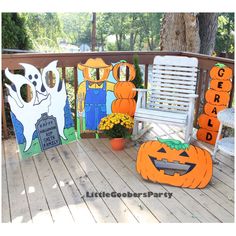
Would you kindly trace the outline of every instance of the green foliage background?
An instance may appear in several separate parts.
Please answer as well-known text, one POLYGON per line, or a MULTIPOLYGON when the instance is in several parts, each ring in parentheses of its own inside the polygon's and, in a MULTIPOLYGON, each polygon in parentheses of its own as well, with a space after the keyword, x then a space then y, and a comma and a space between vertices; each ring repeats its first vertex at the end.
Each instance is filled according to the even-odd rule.
MULTIPOLYGON (((60 47, 60 43, 72 44, 79 47, 82 44, 91 45, 92 13, 2 13, 2 48, 23 49, 33 49, 37 51, 58 52, 64 50, 60 47)), ((102 51, 148 51, 159 50, 160 32, 163 13, 97 13, 96 32, 97 50, 102 51)), ((216 39, 215 52, 218 56, 221 52, 234 53, 234 13, 220 13, 218 20, 218 30, 216 39)))

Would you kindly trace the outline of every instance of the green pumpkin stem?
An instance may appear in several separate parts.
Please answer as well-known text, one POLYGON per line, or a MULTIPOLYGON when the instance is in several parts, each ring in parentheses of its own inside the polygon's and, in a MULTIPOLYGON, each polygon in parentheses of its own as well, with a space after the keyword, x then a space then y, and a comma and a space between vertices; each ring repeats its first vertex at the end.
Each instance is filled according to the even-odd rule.
POLYGON ((184 149, 184 150, 188 148, 189 148, 189 144, 185 143, 180 142, 182 141, 171 139, 165 139, 157 138, 158 141, 167 145, 169 148, 179 150, 184 149))
POLYGON ((221 63, 220 63, 216 63, 215 66, 221 68, 227 67, 223 64, 221 63))

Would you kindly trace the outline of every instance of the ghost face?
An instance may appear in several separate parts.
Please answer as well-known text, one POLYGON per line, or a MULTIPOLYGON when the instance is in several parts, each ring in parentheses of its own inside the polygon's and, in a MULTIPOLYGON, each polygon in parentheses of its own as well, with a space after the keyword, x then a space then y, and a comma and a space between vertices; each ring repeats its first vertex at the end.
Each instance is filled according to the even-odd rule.
POLYGON ((47 92, 42 82, 42 79, 40 71, 35 67, 32 65, 25 63, 19 63, 24 67, 25 71, 25 78, 32 83, 35 88, 36 92, 36 97, 35 104, 39 104, 41 100, 45 99, 47 92))

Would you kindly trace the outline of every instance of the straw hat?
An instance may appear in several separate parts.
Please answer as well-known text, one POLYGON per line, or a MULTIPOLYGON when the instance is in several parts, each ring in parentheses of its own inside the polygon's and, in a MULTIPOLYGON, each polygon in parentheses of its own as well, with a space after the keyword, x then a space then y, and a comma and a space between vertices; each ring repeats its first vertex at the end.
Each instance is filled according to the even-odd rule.
POLYGON ((108 65, 100 58, 94 58, 96 59, 91 58, 90 59, 89 58, 85 64, 78 64, 78 68, 81 70, 84 70, 86 67, 91 68, 102 68, 111 70, 112 69, 112 65, 108 65))

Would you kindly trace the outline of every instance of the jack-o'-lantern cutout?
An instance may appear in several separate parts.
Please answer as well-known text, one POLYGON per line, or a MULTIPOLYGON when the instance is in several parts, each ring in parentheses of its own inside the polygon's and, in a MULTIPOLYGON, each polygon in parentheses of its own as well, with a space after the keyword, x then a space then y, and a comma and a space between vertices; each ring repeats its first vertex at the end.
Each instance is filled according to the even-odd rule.
POLYGON ((224 92, 217 91, 210 89, 206 92, 205 97, 207 102, 211 104, 219 106, 226 105, 228 104, 230 97, 230 95, 228 93, 224 92))
MULTIPOLYGON (((127 66, 129 70, 129 76, 127 80, 123 80, 124 81, 130 81, 134 80, 136 73, 134 65, 131 64, 126 62, 127 61, 121 61, 121 62, 116 64, 113 68, 113 77, 118 81, 122 81, 123 78, 121 80, 121 74, 123 70, 120 69, 126 69, 127 66)), ((125 71, 124 74, 126 73, 125 71)))
POLYGON ((134 98, 136 94, 136 93, 137 92, 132 90, 136 87, 135 86, 132 82, 117 82, 115 86, 114 91, 116 98, 122 99, 123 98, 134 98))
POLYGON ((182 143, 177 140, 168 140, 158 139, 158 141, 149 141, 141 145, 139 150, 137 159, 136 168, 139 174, 145 179, 150 181, 155 182, 176 186, 192 188, 204 188, 208 184, 211 179, 212 175, 212 160, 210 154, 205 150, 195 146, 182 143))
POLYGON ((117 99, 112 102, 112 113, 120 113, 127 114, 131 116, 133 116, 135 112, 136 108, 136 103, 134 99, 117 99))
POLYGON ((197 139, 210 144, 213 145, 215 144, 218 132, 212 131, 206 130, 208 129, 200 128, 197 132, 196 134, 197 138, 197 139))
POLYGON ((208 115, 213 117, 217 117, 217 115, 219 112, 220 111, 226 108, 226 106, 219 106, 213 105, 209 103, 206 103, 204 107, 204 112, 208 115))
POLYGON ((231 90, 232 86, 232 82, 229 80, 224 80, 212 79, 210 83, 210 88, 217 91, 225 92, 229 92, 231 90))
POLYGON ((232 78, 232 70, 228 67, 223 64, 219 63, 218 63, 214 65, 210 71, 210 75, 211 79, 215 79, 228 80, 232 78))
POLYGON ((205 114, 201 114, 198 119, 198 123, 201 128, 207 129, 213 131, 218 131, 220 124, 219 120, 215 117, 210 116, 205 114))

